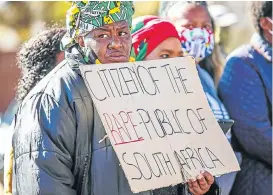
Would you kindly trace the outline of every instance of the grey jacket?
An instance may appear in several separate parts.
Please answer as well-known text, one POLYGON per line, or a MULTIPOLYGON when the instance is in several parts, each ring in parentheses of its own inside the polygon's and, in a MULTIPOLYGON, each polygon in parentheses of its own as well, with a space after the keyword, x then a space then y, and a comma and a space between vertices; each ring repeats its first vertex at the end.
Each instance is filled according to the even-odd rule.
MULTIPOLYGON (((33 89, 24 100, 20 106, 14 120, 14 128, 15 132, 13 137, 14 157, 14 169, 16 177, 16 194, 23 195, 34 195, 38 194, 45 195, 59 194, 70 195, 132 195, 128 182, 111 145, 108 139, 98 143, 105 137, 105 131, 97 112, 94 107, 90 96, 82 78, 78 71, 72 70, 73 65, 72 61, 66 60, 60 64, 39 83, 33 89)), ((139 195, 149 195, 153 192, 144 192, 139 195)))

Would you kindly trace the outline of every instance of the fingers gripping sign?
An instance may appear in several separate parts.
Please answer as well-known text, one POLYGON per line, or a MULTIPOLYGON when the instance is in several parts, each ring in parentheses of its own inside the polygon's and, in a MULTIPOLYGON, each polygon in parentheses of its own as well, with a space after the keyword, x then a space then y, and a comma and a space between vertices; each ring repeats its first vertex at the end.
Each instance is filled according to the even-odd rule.
POLYGON ((209 172, 205 171, 203 172, 202 172, 194 179, 190 179, 188 183, 189 191, 194 195, 202 195, 208 192, 211 186, 214 182, 214 178, 209 172))

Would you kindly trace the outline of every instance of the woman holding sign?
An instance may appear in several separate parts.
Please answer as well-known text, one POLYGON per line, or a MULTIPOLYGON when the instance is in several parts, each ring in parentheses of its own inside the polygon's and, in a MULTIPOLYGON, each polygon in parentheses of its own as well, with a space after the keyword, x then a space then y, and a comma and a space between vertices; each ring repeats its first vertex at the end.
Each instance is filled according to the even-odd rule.
MULTIPOLYGON (((150 60, 163 59, 183 56, 183 54, 178 33, 174 26, 169 22, 161 19, 155 16, 142 16, 144 17, 139 17, 133 20, 132 37, 132 42, 134 50, 136 54, 136 61, 150 60)), ((205 194, 209 191, 211 193, 216 194, 216 192, 211 192, 209 190, 211 186, 214 182, 213 176, 208 172, 204 172, 199 175, 196 180, 191 180, 188 184, 189 190, 192 194, 197 195, 205 194)), ((189 193, 185 187, 176 186, 174 187, 163 188, 156 190, 155 189, 153 194, 158 195, 162 194, 167 195, 176 195, 181 194, 185 195, 189 193)))
MULTIPOLYGON (((108 140, 99 142, 105 136, 105 131, 79 69, 79 65, 130 62, 131 40, 130 28, 134 11, 133 3, 128 1, 74 1, 68 11, 66 19, 67 32, 62 41, 62 47, 65 51, 65 60, 58 65, 30 91, 21 104, 12 125, 14 132, 12 145, 14 149, 14 166, 16 195, 47 195, 51 194, 78 195, 133 195, 128 182, 112 147, 108 140)), ((139 193, 139 195, 151 195, 150 191, 139 193)))

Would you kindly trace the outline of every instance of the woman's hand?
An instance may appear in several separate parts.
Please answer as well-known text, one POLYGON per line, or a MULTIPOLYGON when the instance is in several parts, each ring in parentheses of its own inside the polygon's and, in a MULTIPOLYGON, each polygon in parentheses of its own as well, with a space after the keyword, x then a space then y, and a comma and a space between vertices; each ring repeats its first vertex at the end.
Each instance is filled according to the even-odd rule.
POLYGON ((191 180, 188 182, 189 190, 193 195, 202 195, 208 192, 211 186, 214 182, 214 177, 208 172, 206 171, 197 176, 197 179, 193 180, 191 180))

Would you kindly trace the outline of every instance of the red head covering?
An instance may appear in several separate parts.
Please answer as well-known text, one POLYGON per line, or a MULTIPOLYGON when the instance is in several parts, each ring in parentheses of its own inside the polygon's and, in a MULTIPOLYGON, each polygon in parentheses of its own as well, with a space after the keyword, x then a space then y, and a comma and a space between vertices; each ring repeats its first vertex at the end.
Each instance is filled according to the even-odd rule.
POLYGON ((136 61, 142 61, 151 52, 162 42, 166 39, 170 37, 175 37, 179 39, 179 35, 174 25, 167 21, 160 18, 156 16, 144 16, 136 18, 133 20, 132 35, 132 42, 135 54, 136 54, 136 61))

